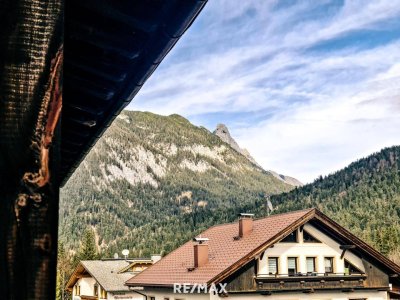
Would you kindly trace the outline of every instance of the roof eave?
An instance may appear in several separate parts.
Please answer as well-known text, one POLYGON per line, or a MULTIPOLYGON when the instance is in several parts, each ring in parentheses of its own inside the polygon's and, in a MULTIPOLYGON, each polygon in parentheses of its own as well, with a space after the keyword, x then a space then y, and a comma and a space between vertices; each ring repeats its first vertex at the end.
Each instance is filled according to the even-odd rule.
POLYGON ((80 261, 79 263, 74 270, 72 274, 66 284, 65 289, 68 291, 72 291, 73 287, 75 284, 79 279, 77 276, 78 268, 81 267, 85 269, 86 271, 86 269, 80 261))
POLYGON ((135 291, 135 289, 131 289, 133 287, 144 287, 161 288, 173 288, 173 284, 152 284, 134 283, 129 283, 128 281, 124 284, 126 285, 130 288, 130 291, 135 291))
MULTIPOLYGON (((119 113, 129 104, 152 74, 157 68, 166 56, 191 25, 200 13, 208 0, 183 1, 187 7, 183 10, 175 10, 175 14, 166 19, 164 24, 156 31, 152 37, 159 42, 158 50, 154 52, 154 45, 152 49, 140 49, 149 54, 142 59, 145 66, 140 74, 136 74, 135 77, 139 78, 137 83, 133 81, 124 83, 123 92, 119 91, 118 94, 108 108, 103 114, 103 116, 94 127, 84 144, 80 147, 79 152, 72 154, 72 163, 63 162, 67 169, 61 171, 61 175, 60 182, 63 187, 75 170, 80 164, 105 131, 111 124, 119 113), (169 33, 165 33, 165 28, 175 28, 175 32, 169 33), (161 39, 161 34, 170 36, 169 38, 161 39)), ((66 103, 69 99, 64 99, 66 103)))

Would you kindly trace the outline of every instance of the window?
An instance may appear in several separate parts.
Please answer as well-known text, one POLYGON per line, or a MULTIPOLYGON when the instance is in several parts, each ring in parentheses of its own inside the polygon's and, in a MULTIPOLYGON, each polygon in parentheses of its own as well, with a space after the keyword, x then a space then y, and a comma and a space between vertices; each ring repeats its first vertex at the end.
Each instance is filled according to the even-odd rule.
POLYGON ((315 257, 307 257, 306 260, 306 267, 307 273, 314 273, 316 272, 315 257))
POLYGON ((357 274, 361 274, 364 272, 362 272, 357 268, 349 262, 346 259, 344 263, 345 269, 345 275, 357 274))
POLYGON ((297 258, 295 257, 288 257, 288 274, 289 276, 293 276, 296 275, 297 271, 297 258))
POLYGON ((297 230, 296 230, 290 234, 282 240, 280 241, 283 242, 296 243, 297 241, 297 230))
POLYGON ((100 289, 100 299, 107 299, 107 293, 101 286, 100 289))
POLYGON ((268 273, 271 275, 275 275, 279 273, 278 268, 278 258, 276 257, 269 257, 268 260, 268 273))
POLYGON ((325 257, 324 259, 325 273, 332 273, 334 272, 333 267, 333 257, 325 257))
POLYGON ((94 296, 98 296, 98 285, 96 282, 94 285, 94 294, 93 292, 94 296))
POLYGON ((322 243, 310 234, 307 231, 303 230, 303 241, 306 243, 322 243))
POLYGON ((75 295, 78 296, 80 295, 80 285, 76 285, 78 286, 75 286, 75 295))

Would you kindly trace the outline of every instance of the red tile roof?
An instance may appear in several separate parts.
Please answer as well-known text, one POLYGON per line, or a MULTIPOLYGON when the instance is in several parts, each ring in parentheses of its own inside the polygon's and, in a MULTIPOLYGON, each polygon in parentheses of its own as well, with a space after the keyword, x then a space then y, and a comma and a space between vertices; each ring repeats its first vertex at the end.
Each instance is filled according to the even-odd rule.
POLYGON ((233 270, 232 266, 238 264, 244 259, 256 254, 260 250, 276 242, 277 237, 282 238, 282 233, 288 234, 293 230, 293 226, 298 226, 301 222, 310 219, 316 213, 314 208, 305 210, 270 216, 262 219, 254 220, 253 227, 253 231, 248 235, 238 240, 233 239, 239 235, 239 222, 214 226, 201 233, 201 237, 209 238, 209 260, 206 265, 190 271, 188 269, 194 267, 194 252, 193 242, 190 241, 169 254, 161 260, 135 277, 130 279, 125 283, 131 286, 171 286, 175 283, 210 283, 222 273, 226 273, 226 271, 233 270))

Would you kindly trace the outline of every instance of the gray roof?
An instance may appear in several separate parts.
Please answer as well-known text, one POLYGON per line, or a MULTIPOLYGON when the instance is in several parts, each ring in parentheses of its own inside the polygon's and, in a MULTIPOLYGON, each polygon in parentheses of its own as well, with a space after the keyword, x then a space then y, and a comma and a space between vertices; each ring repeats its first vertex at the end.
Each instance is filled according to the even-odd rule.
POLYGON ((87 270, 90 274, 105 290, 109 292, 116 291, 128 291, 129 289, 125 284, 126 281, 134 276, 136 274, 131 272, 117 273, 122 269, 128 266, 132 262, 124 260, 93 260, 89 261, 81 261, 82 266, 87 270))

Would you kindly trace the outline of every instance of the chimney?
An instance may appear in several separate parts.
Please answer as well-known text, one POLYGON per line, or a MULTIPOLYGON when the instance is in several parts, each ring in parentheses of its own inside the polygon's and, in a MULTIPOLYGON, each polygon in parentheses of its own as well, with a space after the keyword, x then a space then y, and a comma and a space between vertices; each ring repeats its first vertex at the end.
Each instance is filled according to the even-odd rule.
POLYGON ((194 267, 197 268, 201 267, 207 264, 208 262, 208 245, 206 242, 210 241, 209 240, 208 238, 204 238, 198 237, 200 238, 194 238, 193 241, 195 242, 194 247, 194 267))
POLYGON ((246 236, 252 232, 253 228, 253 218, 254 214, 242 213, 240 214, 239 215, 239 237, 241 238, 246 236))

